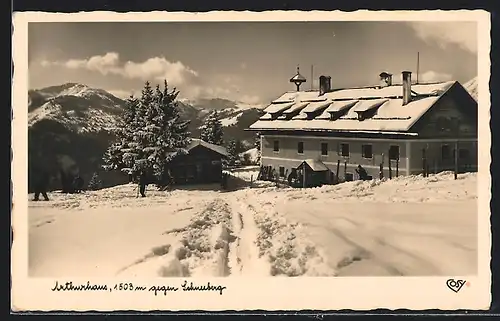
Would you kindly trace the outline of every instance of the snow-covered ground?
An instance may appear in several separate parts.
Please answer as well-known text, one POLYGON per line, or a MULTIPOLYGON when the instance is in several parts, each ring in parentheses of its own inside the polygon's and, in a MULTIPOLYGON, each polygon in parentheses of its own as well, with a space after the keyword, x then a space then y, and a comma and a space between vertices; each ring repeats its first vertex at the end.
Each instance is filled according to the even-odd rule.
MULTIPOLYGON (((419 176, 403 177, 385 181, 359 181, 310 189, 278 188, 269 183, 262 182, 234 191, 220 192, 217 186, 193 187, 162 192, 149 188, 147 198, 136 198, 135 185, 126 185, 78 195, 50 194, 51 201, 29 202, 29 276, 47 277, 76 276, 111 276, 120 275, 145 277, 196 276, 420 276, 476 274, 477 269, 477 179, 475 174, 464 174, 454 181, 452 173, 443 173, 425 178, 419 176)), ((233 174, 239 180, 255 179, 257 173, 254 166, 233 174)))

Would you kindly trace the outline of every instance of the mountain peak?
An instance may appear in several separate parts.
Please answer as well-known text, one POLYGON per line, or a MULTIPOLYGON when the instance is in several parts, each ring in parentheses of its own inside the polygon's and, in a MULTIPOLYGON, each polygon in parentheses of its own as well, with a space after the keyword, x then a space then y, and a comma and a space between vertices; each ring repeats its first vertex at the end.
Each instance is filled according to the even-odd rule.
POLYGON ((478 96, 477 77, 477 76, 464 83, 463 86, 476 101, 477 101, 478 96))

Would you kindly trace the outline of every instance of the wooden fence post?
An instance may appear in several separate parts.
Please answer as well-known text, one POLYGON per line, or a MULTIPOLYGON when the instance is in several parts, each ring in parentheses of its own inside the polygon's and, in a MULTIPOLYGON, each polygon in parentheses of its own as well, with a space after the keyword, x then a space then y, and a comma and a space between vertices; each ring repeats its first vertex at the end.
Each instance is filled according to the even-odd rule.
POLYGON ((338 184, 339 181, 339 176, 340 164, 340 160, 338 160, 336 170, 336 180, 338 184))
POLYGON ((302 170, 303 174, 303 188, 306 188, 306 164, 304 161, 302 170))
POLYGON ((427 177, 427 171, 426 173, 427 167, 426 151, 424 147, 422 150, 422 163, 423 177, 427 177))
POLYGON ((458 177, 458 173, 459 163, 458 165, 459 160, 458 155, 459 157, 459 147, 460 129, 460 119, 458 119, 458 121, 456 125, 456 132, 455 151, 455 155, 454 160, 455 164, 454 169, 454 179, 456 180, 458 177))

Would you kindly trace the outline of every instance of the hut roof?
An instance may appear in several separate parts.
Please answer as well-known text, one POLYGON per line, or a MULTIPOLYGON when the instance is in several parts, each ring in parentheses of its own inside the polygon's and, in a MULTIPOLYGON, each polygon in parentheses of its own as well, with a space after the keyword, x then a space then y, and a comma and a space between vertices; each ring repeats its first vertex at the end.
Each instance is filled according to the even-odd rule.
POLYGON ((327 166, 322 162, 318 160, 312 159, 308 159, 303 162, 302 161, 301 167, 304 163, 306 164, 313 170, 311 171, 319 172, 323 171, 327 171, 329 170, 327 166))

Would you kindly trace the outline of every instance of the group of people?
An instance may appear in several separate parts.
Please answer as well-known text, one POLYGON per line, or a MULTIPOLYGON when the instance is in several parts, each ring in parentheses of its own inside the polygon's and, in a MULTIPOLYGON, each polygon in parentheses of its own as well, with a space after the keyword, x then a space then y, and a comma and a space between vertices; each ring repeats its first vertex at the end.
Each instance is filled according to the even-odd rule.
MULTIPOLYGON (((40 194, 46 202, 50 200, 47 193, 49 187, 50 181, 50 173, 45 170, 40 170, 36 175, 34 185, 34 196, 33 201, 40 201, 40 194)), ((65 186, 65 190, 67 192, 81 193, 84 189, 84 180, 80 175, 76 175, 70 183, 71 187, 71 191, 66 190, 69 187, 65 186)), ((67 185, 67 183, 63 181, 63 185, 67 185)), ((67 179, 62 176, 61 178, 67 179)))
POLYGON ((45 201, 49 201, 49 198, 47 194, 48 187, 50 180, 50 176, 48 172, 46 171, 41 171, 41 172, 36 178, 36 180, 34 184, 34 192, 35 192, 33 201, 39 201, 40 194, 42 195, 45 201))

